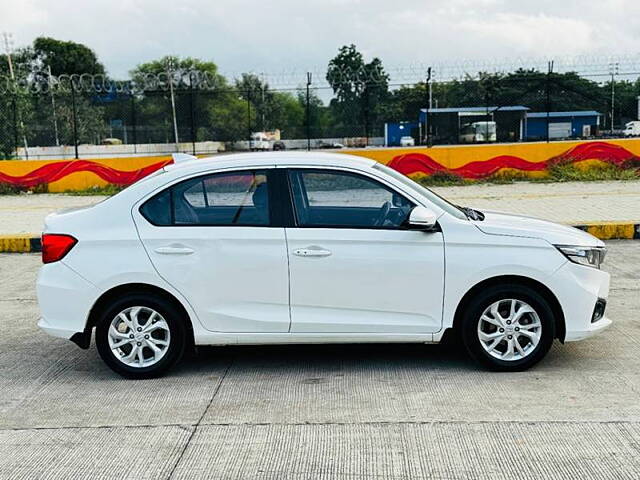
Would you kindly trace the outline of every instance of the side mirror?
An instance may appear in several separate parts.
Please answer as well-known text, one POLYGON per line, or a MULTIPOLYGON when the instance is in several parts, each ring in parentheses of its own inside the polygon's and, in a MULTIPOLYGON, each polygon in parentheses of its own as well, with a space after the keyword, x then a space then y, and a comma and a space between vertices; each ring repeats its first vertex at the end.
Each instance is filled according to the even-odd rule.
POLYGON ((434 212, 427 208, 423 206, 416 206, 411 210, 408 221, 408 226, 412 229, 428 231, 434 228, 436 224, 437 218, 434 212))

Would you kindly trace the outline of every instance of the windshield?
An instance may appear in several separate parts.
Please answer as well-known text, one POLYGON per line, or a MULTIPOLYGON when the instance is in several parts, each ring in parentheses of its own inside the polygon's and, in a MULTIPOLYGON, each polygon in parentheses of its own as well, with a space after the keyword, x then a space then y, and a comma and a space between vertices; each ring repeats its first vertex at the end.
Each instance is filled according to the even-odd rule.
POLYGON ((423 186, 397 171, 387 166, 377 162, 373 167, 389 175, 427 198, 433 203, 443 210, 459 219, 467 220, 468 218, 466 214, 462 212, 459 208, 449 202, 429 189, 423 186))

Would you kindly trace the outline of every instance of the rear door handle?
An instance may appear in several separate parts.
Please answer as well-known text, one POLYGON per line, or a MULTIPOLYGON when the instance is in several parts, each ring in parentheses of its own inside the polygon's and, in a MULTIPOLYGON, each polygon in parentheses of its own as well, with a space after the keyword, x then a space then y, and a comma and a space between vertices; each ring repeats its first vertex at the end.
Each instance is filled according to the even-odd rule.
POLYGON ((306 247, 308 248, 297 249, 293 251, 293 255, 304 257, 324 257, 329 256, 333 253, 331 251, 316 247, 306 247))
POLYGON ((193 249, 187 247, 173 246, 162 246, 164 247, 159 247, 154 250, 157 254, 174 255, 188 255, 194 253, 193 249))

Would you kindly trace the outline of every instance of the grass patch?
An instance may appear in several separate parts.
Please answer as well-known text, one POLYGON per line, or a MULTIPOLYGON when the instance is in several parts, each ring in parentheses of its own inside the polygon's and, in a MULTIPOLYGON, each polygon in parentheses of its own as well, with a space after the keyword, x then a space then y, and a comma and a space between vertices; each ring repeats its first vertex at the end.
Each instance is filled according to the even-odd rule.
POLYGON ((39 193, 48 193, 48 184, 39 184, 33 187, 27 187, 5 183, 0 183, 0 195, 13 195, 39 193))
POLYGON ((416 181, 425 186, 454 186, 478 184, 511 184, 519 182, 553 183, 558 182, 620 181, 627 181, 640 180, 640 159, 632 159, 619 166, 608 164, 582 166, 576 163, 565 162, 552 165, 538 176, 529 176, 523 171, 505 169, 481 179, 473 180, 466 179, 452 172, 437 172, 430 176, 424 176, 416 181))
POLYGON ((97 186, 81 190, 68 190, 63 193, 67 195, 82 196, 112 196, 124 190, 128 186, 124 185, 109 184, 109 185, 99 187, 97 186))
POLYGON ((558 182, 577 181, 581 182, 596 181, 629 180, 639 180, 640 177, 638 168, 623 168, 608 164, 600 166, 592 166, 587 168, 583 168, 574 163, 561 163, 550 166, 548 169, 549 176, 544 180, 552 182, 558 182))
POLYGON ((442 171, 436 171, 432 175, 420 177, 417 182, 425 186, 456 186, 469 184, 474 182, 452 172, 442 171))

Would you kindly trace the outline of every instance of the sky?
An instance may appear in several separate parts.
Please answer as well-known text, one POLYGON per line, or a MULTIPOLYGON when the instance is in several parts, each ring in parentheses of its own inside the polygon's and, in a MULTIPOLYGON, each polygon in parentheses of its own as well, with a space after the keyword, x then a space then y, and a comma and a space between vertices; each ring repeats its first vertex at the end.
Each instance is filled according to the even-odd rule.
POLYGON ((268 1, 224 0, 83 0, 0 0, 0 32, 12 32, 16 47, 28 44, 39 35, 83 43, 93 48, 111 76, 123 79, 136 64, 167 55, 192 56, 214 61, 223 73, 233 76, 244 71, 276 73, 323 69, 341 45, 354 43, 367 59, 377 55, 390 68, 419 64, 537 57, 624 54, 640 53, 640 2, 636 0, 420 0, 389 1, 375 0, 272 0, 268 1))

